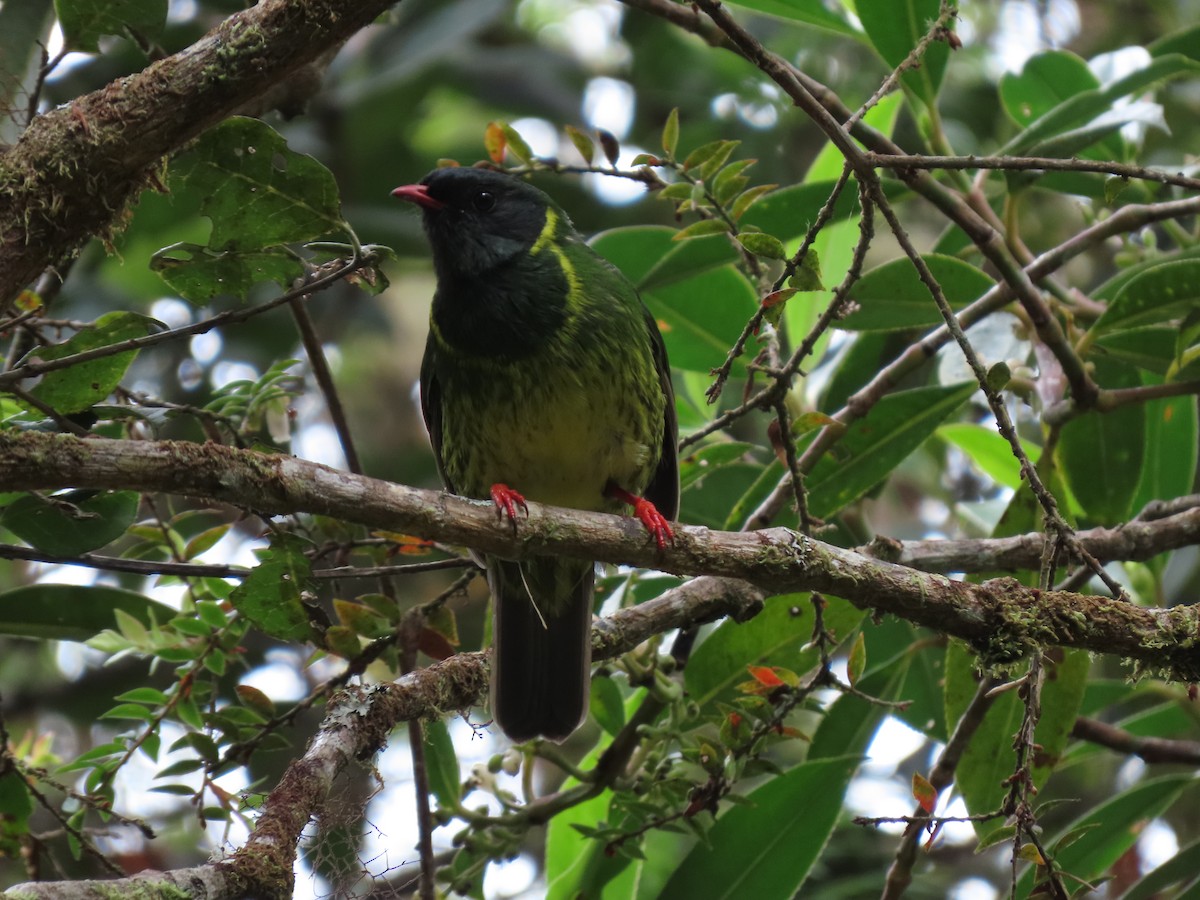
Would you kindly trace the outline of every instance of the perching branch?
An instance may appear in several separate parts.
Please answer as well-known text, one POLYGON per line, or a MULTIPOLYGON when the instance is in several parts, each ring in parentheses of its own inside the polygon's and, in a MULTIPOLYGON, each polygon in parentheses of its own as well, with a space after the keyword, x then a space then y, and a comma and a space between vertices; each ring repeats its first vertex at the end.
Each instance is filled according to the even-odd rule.
POLYGON ((679 526, 674 545, 660 552, 635 519, 530 504, 530 514, 515 530, 497 527, 493 505, 357 476, 303 460, 207 444, 79 439, 66 435, 0 433, 1 490, 75 487, 166 492, 225 502, 267 514, 313 513, 470 547, 516 560, 534 554, 554 554, 648 567, 679 574, 704 574, 747 581, 768 593, 819 591, 840 597, 861 608, 894 615, 970 642, 986 663, 1010 663, 1036 649, 1048 646, 1074 647, 1131 658, 1143 669, 1187 681, 1200 680, 1200 610, 1183 604, 1160 610, 1072 592, 1032 590, 1007 577, 973 585, 877 560, 780 528, 748 533, 715 532, 703 527, 679 526))

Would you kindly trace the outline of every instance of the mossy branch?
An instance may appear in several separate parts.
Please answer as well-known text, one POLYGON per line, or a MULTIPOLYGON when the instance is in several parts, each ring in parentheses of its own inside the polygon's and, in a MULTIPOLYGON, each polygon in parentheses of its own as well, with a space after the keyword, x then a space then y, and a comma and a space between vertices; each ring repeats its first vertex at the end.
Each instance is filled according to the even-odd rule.
POLYGON ((682 575, 708 575, 743 580, 768 593, 817 591, 840 597, 861 608, 897 616, 969 642, 987 663, 1008 664, 1034 649, 1050 646, 1073 647, 1130 658, 1144 669, 1185 681, 1200 680, 1200 610, 1189 605, 1153 610, 1107 598, 1064 591, 1036 591, 1008 577, 973 585, 876 559, 781 528, 746 533, 716 532, 701 527, 679 526, 674 544, 659 552, 636 519, 533 505, 515 530, 498 526, 492 504, 362 477, 303 460, 208 444, 81 439, 67 435, 7 432, 0 434, 0 490, 76 488, 118 489, 174 493, 223 502, 265 514, 314 513, 515 558, 548 553, 648 567, 682 575))
POLYGON ((329 54, 392 5, 391 0, 266 0, 229 17, 190 47, 34 119, 17 142, 0 153, 0 308, 48 267, 57 264, 93 236, 112 234, 141 190, 156 184, 156 172, 163 159, 226 117, 255 105, 278 84, 318 86, 318 77, 304 78, 306 67, 327 60, 329 54))

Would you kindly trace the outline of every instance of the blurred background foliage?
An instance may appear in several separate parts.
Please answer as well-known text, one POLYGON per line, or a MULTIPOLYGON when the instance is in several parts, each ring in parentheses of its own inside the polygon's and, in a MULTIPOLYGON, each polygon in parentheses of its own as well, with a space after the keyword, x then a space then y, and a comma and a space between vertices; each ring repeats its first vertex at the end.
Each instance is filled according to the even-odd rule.
MULTIPOLYGON (((418 180, 442 158, 469 164, 484 156, 484 128, 492 121, 510 122, 539 156, 575 166, 582 162, 562 128, 605 129, 620 143, 622 167, 641 152, 656 153, 667 114, 678 108, 685 150, 719 139, 740 141, 737 156, 754 159, 753 183, 793 185, 830 160, 824 138, 759 71, 661 20, 608 0, 407 0, 337 53, 312 97, 287 97, 263 117, 285 137, 290 148, 318 158, 336 177, 344 215, 361 240, 396 249, 385 269, 391 286, 378 297, 341 283, 308 304, 336 376, 366 474, 432 488, 437 482, 414 393, 433 281, 418 216, 389 197, 393 187, 418 180)), ((941 140, 959 154, 994 154, 1022 130, 998 102, 998 85, 1036 53, 1059 47, 1112 72, 1143 57, 1149 44, 1200 21, 1198 0, 997 0, 963 4, 938 110, 941 140)), ((55 317, 87 322, 113 310, 133 310, 176 326, 244 302, 227 296, 197 308, 175 296, 148 266, 154 252, 179 240, 205 244, 210 227, 194 195, 172 183, 171 195, 148 189, 110 244, 97 240, 63 268, 69 276, 52 304, 55 317)), ((95 713, 132 686, 169 687, 173 673, 129 657, 108 666, 94 650, 0 637, 0 692, 10 736, 54 733, 53 753, 62 760, 106 738, 95 713)), ((947 443, 934 441, 907 459, 871 504, 869 525, 855 506, 842 515, 834 540, 850 544, 879 533, 901 538, 990 532, 1012 493, 947 443)), ((839 828, 812 872, 804 896, 827 898, 874 896, 894 848, 894 834, 849 826, 848 812, 876 815, 892 799, 909 808, 908 783, 947 731, 940 693, 919 698, 905 729, 890 718, 877 739, 892 745, 875 771, 868 768, 852 783, 839 828)), ((240 325, 141 353, 123 384, 168 403, 204 408, 240 382, 259 382, 279 361, 305 357, 286 306, 240 325)), ((323 837, 297 892, 392 896, 388 879, 410 855, 409 800, 393 789, 369 808, 366 832, 352 816, 375 788, 365 773, 318 828, 323 837), (380 878, 351 885, 349 859, 374 857, 380 878)), ((102 36, 97 53, 68 55, 45 83, 42 106, 61 104, 146 65, 147 54, 173 53, 189 45, 243 4, 216 0, 172 0, 166 27, 153 37, 102 36)), ((811 27, 738 8, 738 16, 767 46, 858 107, 891 69, 852 29, 811 27)), ((214 823, 203 833, 195 810, 145 792, 154 767, 146 761, 117 783, 128 808, 168 826, 153 846, 123 833, 100 842, 127 869, 192 864, 240 833, 214 823)), ((615 177, 538 175, 535 181, 552 194, 588 235, 632 225, 678 226, 673 206, 615 177)), ((1200 80, 1171 82, 1153 95, 1162 108, 1113 138, 1116 156, 1177 168, 1200 148, 1200 80)), ((302 667, 307 654, 248 633, 241 666, 218 681, 226 694, 235 682, 257 686, 278 703, 296 699, 331 673, 327 666, 302 667)), ((1006 873, 996 856, 975 856, 962 833, 931 848, 935 866, 920 875, 909 897, 997 897, 1006 873)), ((1158 683, 1129 690, 1114 662, 1105 660, 1087 690, 1083 711, 1108 709, 1113 698, 1153 720, 1140 727, 1153 734, 1197 736, 1196 714, 1158 683)), ((288 411, 293 453, 338 466, 345 462, 307 368, 290 369, 288 411)), ((1020 237, 1035 251, 1059 244, 1090 221, 1095 211, 1077 195, 1049 190, 1028 193, 1019 208, 1020 237)), ((1079 746, 1072 749, 1054 784, 1054 796, 1083 797, 1085 809, 1138 778, 1135 762, 1079 746)), ((721 475, 729 485, 692 497, 681 519, 720 526, 772 456, 760 448, 721 475)), ((945 646, 931 640, 923 678, 887 686, 882 661, 920 637, 905 623, 888 622, 868 632, 881 694, 939 687, 945 646)), ((1153 252, 1161 232, 1149 229, 1071 262, 1066 280, 1089 287, 1153 252)), ((1147 829, 1146 858, 1160 860, 1200 833, 1195 805, 1177 804, 1147 829)), ((282 752, 255 755, 230 790, 273 783, 319 717, 319 709, 302 716, 282 752)), ((894 138, 905 148, 924 148, 935 134, 920 104, 888 100, 878 114, 895 117, 894 138)), ((542 892, 531 848, 484 886, 490 896, 542 892)), ((0 25, 32 21, 54 55, 54 6, 47 0, 3 0, 0 25)), ((0 561, 0 588, 92 577, 75 569, 0 561)), ((803 405, 832 413, 870 370, 860 365, 854 385, 826 373, 803 391, 803 405)), ((828 287, 844 272, 855 235, 853 221, 829 228, 820 249, 828 287)), ((921 203, 904 204, 905 223, 924 249, 945 238, 943 222, 921 203)), ((259 524, 234 521, 223 559, 252 566, 259 524)), ((1174 562, 1167 597, 1195 595, 1200 586, 1194 551, 1174 562)), ((912 336, 864 331, 858 346, 873 360, 891 358, 912 336)), ((207 436, 192 418, 159 422, 157 435, 202 440, 207 436)), ((380 763, 389 789, 410 779, 401 746, 380 763)), ((178 520, 182 537, 193 539, 224 519, 220 512, 178 520)), ((1126 575, 1148 594, 1162 592, 1162 572, 1130 566, 1126 575)), ((763 449, 766 419, 750 417, 735 434, 763 449)), ((448 580, 432 574, 406 585, 418 599, 440 591, 448 580)), ((894 244, 881 233, 868 258, 868 269, 895 256, 894 244)), ((481 616, 459 616, 464 646, 478 645, 481 616)), ((665 850, 646 884, 662 883, 678 860, 665 850)), ((12 141, 20 129, 21 95, 10 94, 14 113, 0 136, 12 141)), ((682 391, 683 398, 698 396, 707 380, 698 366, 682 391)), ((0 883, 20 880, 20 862, 0 859, 0 883)), ((68 875, 93 871, 59 851, 53 857, 68 875)), ((461 762, 488 758, 467 739, 457 741, 461 762)), ((104 575, 104 582, 140 590, 142 578, 104 575)), ((829 3, 830 18, 853 22, 841 5, 829 3)), ((274 295, 273 285, 258 285, 250 301, 274 295)), ((743 385, 735 383, 722 403, 736 405, 743 385)), ((1015 532, 1037 527, 1030 512, 1015 532)), ((467 608, 481 608, 478 583, 467 608)), ((1031 418, 1021 425, 1038 442, 1031 418)))

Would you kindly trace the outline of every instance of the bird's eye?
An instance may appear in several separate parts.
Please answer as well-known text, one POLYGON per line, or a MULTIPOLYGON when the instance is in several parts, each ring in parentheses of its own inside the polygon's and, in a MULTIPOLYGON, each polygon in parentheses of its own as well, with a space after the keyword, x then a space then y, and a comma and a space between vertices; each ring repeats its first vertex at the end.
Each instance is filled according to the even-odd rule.
POLYGON ((488 212, 495 206, 496 200, 495 196, 491 192, 481 191, 473 196, 471 202, 474 208, 480 212, 488 212))

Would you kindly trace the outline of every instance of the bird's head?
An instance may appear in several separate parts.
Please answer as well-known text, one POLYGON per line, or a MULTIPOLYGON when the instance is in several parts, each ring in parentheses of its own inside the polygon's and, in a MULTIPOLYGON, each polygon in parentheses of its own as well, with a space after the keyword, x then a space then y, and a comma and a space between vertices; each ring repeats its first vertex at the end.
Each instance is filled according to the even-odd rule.
POLYGON ((417 184, 397 187, 392 195, 422 207, 424 226, 432 247, 435 266, 439 274, 469 278, 480 277, 529 251, 537 241, 547 223, 547 210, 554 208, 559 221, 569 228, 565 216, 542 191, 515 177, 491 170, 461 167, 435 169, 417 184))

